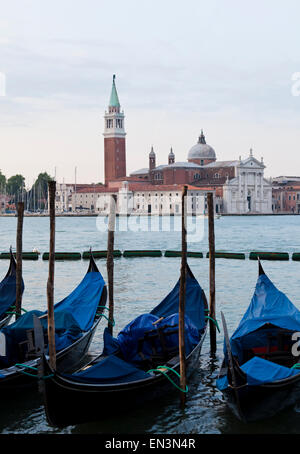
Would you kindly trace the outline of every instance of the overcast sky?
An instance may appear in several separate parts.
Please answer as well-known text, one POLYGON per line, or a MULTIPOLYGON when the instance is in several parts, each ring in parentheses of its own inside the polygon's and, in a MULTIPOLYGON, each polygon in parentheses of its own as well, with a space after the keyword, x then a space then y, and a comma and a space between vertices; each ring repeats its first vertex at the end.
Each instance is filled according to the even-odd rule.
POLYGON ((264 157, 266 177, 281 175, 300 175, 300 129, 299 124, 300 96, 293 96, 293 74, 300 72, 300 0, 265 0, 246 2, 238 0, 151 0, 113 0, 0 0, 0 72, 6 75, 6 96, 0 97, 0 121, 1 171, 8 176, 17 173, 24 174, 28 187, 40 171, 56 172, 58 182, 73 182, 76 165, 78 183, 103 182, 103 116, 109 100, 113 73, 117 76, 116 83, 121 104, 126 116, 127 172, 147 166, 149 150, 154 146, 158 164, 166 163, 171 145, 178 161, 186 161, 188 151, 196 142, 202 127, 210 145, 214 148, 219 160, 228 160, 248 157, 250 147, 258 159, 264 157))

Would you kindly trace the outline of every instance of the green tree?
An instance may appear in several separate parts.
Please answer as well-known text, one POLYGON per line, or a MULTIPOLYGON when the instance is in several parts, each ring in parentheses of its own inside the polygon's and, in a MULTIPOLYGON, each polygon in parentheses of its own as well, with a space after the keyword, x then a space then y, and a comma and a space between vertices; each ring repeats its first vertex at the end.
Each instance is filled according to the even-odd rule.
POLYGON ((25 179, 21 174, 17 174, 15 175, 10 177, 7 181, 7 187, 6 185, 7 192, 15 202, 22 200, 24 194, 25 186, 25 179))
POLYGON ((27 194, 28 200, 28 206, 30 210, 44 209, 47 203, 48 195, 48 181, 52 180, 52 177, 46 172, 41 172, 38 176, 31 189, 27 194))
POLYGON ((6 184, 6 177, 3 173, 2 175, 2 171, 0 169, 0 188, 1 192, 4 192, 6 184))

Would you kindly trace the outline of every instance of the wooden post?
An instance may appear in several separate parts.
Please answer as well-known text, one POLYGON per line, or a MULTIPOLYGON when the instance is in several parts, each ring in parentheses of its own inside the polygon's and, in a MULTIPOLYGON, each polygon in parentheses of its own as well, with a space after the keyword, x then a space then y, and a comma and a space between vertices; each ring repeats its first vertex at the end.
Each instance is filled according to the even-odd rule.
MULTIPOLYGON (((207 193, 208 217, 209 239, 209 288, 210 292, 209 303, 210 317, 215 320, 215 259, 215 245, 214 222, 214 204, 213 193, 207 193)), ((211 355, 214 355, 216 352, 216 325, 210 318, 209 322, 210 326, 210 339, 211 355)))
MULTIPOLYGON (((186 209, 187 205, 186 201, 187 197, 187 186, 184 186, 182 192, 182 249, 181 268, 180 281, 179 304, 179 348, 180 370, 180 386, 182 389, 186 389, 186 367, 185 344, 185 305, 186 283, 187 254, 186 229, 186 209)), ((181 403, 182 409, 185 405, 186 399, 186 393, 181 392, 181 403)))
POLYGON ((110 208, 108 226, 108 233, 107 256, 107 268, 108 286, 109 308, 108 325, 108 329, 111 335, 113 335, 114 313, 114 298, 113 294, 114 280, 114 255, 113 257, 114 249, 114 234, 115 228, 116 206, 117 199, 116 195, 111 195, 110 204, 110 208))
POLYGON ((17 224, 16 249, 16 295, 15 310, 16 314, 15 317, 16 321, 20 316, 21 314, 22 294, 22 240, 23 228, 24 206, 24 202, 17 202, 17 213, 18 217, 17 224))
POLYGON ((56 181, 48 181, 49 201, 50 230, 49 262, 49 272, 47 286, 48 319, 48 338, 50 367, 55 370, 56 368, 56 359, 55 336, 55 331, 54 308, 54 275, 55 253, 55 205, 56 185, 56 181))

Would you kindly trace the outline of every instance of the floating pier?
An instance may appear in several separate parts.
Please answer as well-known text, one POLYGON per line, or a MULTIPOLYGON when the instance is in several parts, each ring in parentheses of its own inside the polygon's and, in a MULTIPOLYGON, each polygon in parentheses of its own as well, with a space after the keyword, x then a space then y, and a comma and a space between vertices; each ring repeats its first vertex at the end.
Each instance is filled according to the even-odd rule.
MULTIPOLYGON (((94 259, 101 258, 107 258, 107 250, 104 250, 100 251, 92 251, 92 256, 93 254, 94 259)), ((90 259, 90 251, 84 251, 82 254, 82 258, 85 259, 90 259)), ((116 257, 120 257, 122 256, 122 252, 119 250, 114 250, 113 252, 113 256, 116 257)))
MULTIPOLYGON (((81 253, 77 252, 55 252, 55 260, 79 260, 82 258, 81 253)), ((42 258, 44 260, 49 260, 49 252, 44 252, 42 258)))
MULTIPOLYGON (((219 251, 215 251, 215 255, 214 253, 215 258, 235 259, 245 260, 246 257, 244 253, 235 253, 219 251)), ((207 252, 206 257, 209 258, 209 252, 207 252)))
MULTIPOLYGON (((39 253, 35 252, 22 252, 22 260, 38 260, 39 257, 39 253)), ((0 259, 10 259, 10 253, 9 253, 4 252, 0 254, 0 259)), ((16 259, 16 253, 13 253, 13 254, 16 259)))
POLYGON ((286 252, 270 252, 256 251, 252 251, 254 252, 250 252, 249 259, 252 260, 257 260, 258 256, 260 260, 277 260, 284 261, 284 260, 288 261, 289 259, 289 254, 286 252))
MULTIPOLYGON (((182 252, 180 251, 166 250, 164 256, 167 257, 180 257, 182 256, 182 252)), ((201 252, 188 251, 187 253, 187 257, 202 258, 203 258, 203 253, 201 252)))
POLYGON ((158 250, 127 250, 123 251, 123 257, 162 257, 162 251, 158 250))

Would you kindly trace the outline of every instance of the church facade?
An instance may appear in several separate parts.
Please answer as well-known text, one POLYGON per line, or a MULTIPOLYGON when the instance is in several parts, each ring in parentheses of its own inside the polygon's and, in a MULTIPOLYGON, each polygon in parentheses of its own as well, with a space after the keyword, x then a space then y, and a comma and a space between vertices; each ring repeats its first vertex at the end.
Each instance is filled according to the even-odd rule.
POLYGON ((192 190, 205 193, 213 191, 218 201, 216 210, 220 213, 229 214, 267 214, 272 213, 272 184, 264 178, 265 167, 262 157, 260 161, 255 158, 251 149, 249 156, 244 159, 240 157, 236 160, 224 161, 218 161, 215 150, 206 143, 205 135, 202 130, 197 142, 188 152, 186 161, 177 162, 172 148, 168 155, 166 164, 157 165, 155 152, 153 146, 148 156, 148 167, 131 172, 129 176, 126 175, 126 135, 124 123, 124 113, 121 109, 116 87, 114 75, 109 105, 104 117, 105 122, 104 131, 104 153, 105 191, 123 191, 125 181, 127 190, 152 193, 162 192, 163 188, 172 193, 172 187, 177 195, 183 185, 188 185, 192 190))

